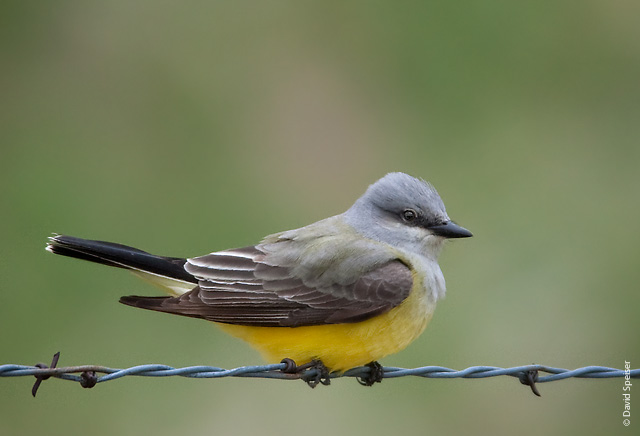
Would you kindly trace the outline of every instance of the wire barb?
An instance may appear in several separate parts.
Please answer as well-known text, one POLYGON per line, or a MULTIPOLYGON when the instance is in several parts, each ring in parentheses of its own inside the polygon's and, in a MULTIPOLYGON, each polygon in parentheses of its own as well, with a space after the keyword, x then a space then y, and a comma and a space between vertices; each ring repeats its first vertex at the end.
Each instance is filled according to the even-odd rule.
MULTIPOLYGON (((325 373, 316 367, 301 365, 306 370, 300 371, 287 360, 277 364, 238 367, 233 369, 226 369, 210 366, 194 366, 178 368, 159 364, 140 365, 124 369, 116 369, 103 366, 92 365, 57 367, 60 353, 54 355, 50 366, 39 364, 32 366, 9 364, 0 365, 0 377, 36 376, 36 382, 31 390, 34 397, 41 383, 51 377, 79 382, 83 388, 90 388, 100 383, 128 376, 160 377, 177 376, 194 378, 248 377, 293 380, 301 379, 307 381, 312 378, 327 386, 332 378, 351 377, 366 379, 374 369, 370 366, 354 368, 342 373, 325 373)), ((524 366, 505 368, 486 366, 476 366, 458 370, 437 366, 429 366, 414 368, 380 367, 380 378, 393 378, 411 376, 430 378, 460 378, 471 379, 501 376, 511 376, 519 379, 521 383, 530 386, 534 394, 540 396, 536 384, 572 378, 640 378, 640 369, 623 370, 614 368, 598 366, 589 366, 572 370, 533 364, 524 366), (550 375, 539 376, 542 372, 550 375)))
POLYGON ((520 375, 519 379, 522 384, 530 386, 531 390, 536 396, 541 397, 541 395, 535 383, 538 381, 539 376, 539 372, 536 370, 528 370, 530 371, 525 371, 520 375))
MULTIPOLYGON (((38 390, 42 382, 43 381, 49 379, 51 375, 35 375, 36 379, 31 391, 33 397, 35 398, 38 390)), ((60 352, 58 352, 53 355, 52 361, 50 367, 42 363, 36 363, 35 367, 43 369, 49 368, 53 369, 56 368, 60 356, 60 352)))

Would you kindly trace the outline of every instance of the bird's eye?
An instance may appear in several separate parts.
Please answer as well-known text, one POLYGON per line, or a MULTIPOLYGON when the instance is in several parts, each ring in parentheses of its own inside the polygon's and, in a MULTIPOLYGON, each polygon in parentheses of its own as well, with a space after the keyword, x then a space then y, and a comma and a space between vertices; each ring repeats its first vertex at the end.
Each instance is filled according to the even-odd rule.
POLYGON ((407 209, 402 212, 402 218, 407 222, 411 222, 415 220, 418 216, 417 212, 415 210, 411 209, 407 209))

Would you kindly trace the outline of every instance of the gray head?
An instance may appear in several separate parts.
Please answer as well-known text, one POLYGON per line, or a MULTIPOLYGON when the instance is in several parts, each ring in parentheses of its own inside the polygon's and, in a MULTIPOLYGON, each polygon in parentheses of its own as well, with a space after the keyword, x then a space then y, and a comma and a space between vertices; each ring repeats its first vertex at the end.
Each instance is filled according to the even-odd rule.
POLYGON ((403 173, 396 172, 388 174, 370 186, 367 190, 344 215, 346 220, 359 232, 370 238, 391 244, 399 248, 423 254, 431 247, 438 248, 446 238, 457 238, 473 236, 469 231, 453 223, 448 216, 444 204, 434 187, 426 182, 403 173))

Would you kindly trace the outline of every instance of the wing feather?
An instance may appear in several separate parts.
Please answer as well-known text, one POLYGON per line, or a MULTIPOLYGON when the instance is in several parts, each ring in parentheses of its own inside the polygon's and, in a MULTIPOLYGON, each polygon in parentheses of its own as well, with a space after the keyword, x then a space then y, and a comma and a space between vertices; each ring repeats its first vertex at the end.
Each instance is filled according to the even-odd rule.
POLYGON ((352 283, 312 287, 305 286, 304 281, 292 274, 291 268, 269 264, 265 260, 266 254, 256 247, 246 247, 239 249, 222 251, 187 260, 185 270, 197 278, 199 284, 194 289, 178 297, 124 297, 120 300, 128 305, 231 324, 293 327, 298 326, 357 322, 387 311, 398 305, 409 295, 413 282, 411 271, 405 264, 395 258, 363 274, 352 283))

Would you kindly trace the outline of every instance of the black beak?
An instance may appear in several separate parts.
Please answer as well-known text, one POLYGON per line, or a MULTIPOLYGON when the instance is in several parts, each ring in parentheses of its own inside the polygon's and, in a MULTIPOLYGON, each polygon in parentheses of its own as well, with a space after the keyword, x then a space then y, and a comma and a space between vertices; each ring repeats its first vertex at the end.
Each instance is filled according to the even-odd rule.
POLYGON ((469 237, 473 236, 470 231, 450 221, 448 223, 440 225, 429 226, 428 228, 436 235, 441 236, 447 238, 462 238, 469 237))

